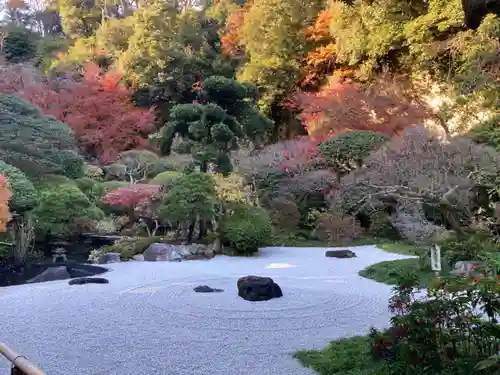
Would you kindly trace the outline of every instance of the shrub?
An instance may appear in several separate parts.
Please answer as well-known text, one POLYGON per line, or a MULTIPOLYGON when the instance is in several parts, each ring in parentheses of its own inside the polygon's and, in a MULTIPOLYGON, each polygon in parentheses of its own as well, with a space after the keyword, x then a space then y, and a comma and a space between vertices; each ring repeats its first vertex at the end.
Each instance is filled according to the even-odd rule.
POLYGON ((0 160, 0 174, 6 177, 12 193, 12 197, 9 203, 11 210, 20 213, 33 209, 38 203, 39 196, 37 191, 32 183, 21 170, 0 160))
POLYGON ((374 211, 369 218, 368 234, 374 237, 387 239, 394 240, 398 240, 403 239, 397 228, 393 225, 388 216, 388 214, 382 211, 374 211))
POLYGON ((89 199, 86 195, 81 192, 76 185, 64 184, 59 185, 51 184, 45 184, 40 191, 40 204, 35 208, 33 212, 37 220, 37 229, 41 235, 48 235, 67 236, 87 231, 95 227, 97 221, 104 218, 104 213, 94 204, 89 199))
POLYGON ((23 28, 16 28, 9 31, 3 42, 3 51, 6 60, 13 63, 17 63, 31 59, 35 56, 37 47, 36 42, 36 36, 28 30, 23 28))
POLYGON ((452 229, 461 231, 461 226, 468 221, 463 216, 463 212, 470 214, 476 205, 476 197, 472 190, 476 184, 470 172, 477 170, 499 170, 500 158, 494 149, 475 144, 468 139, 457 137, 452 138, 445 142, 425 128, 408 129, 400 136, 394 137, 385 145, 365 159, 365 167, 357 170, 342 178, 340 186, 332 193, 330 202, 331 206, 342 207, 342 213, 353 214, 360 211, 369 214, 370 207, 381 209, 394 209, 395 213, 391 217, 392 222, 400 232, 417 240, 427 240, 440 227, 425 218, 423 202, 439 202, 438 207, 452 229))
POLYGON ((203 173, 190 173, 192 174, 183 175, 178 178, 170 189, 165 195, 159 209, 159 214, 162 219, 174 222, 185 222, 194 223, 198 220, 209 220, 213 218, 215 211, 215 183, 213 179, 209 174, 203 173))
POLYGON ((234 206, 232 210, 225 215, 220 224, 220 235, 222 244, 228 246, 238 254, 242 254, 249 255, 258 251, 259 247, 265 246, 269 244, 272 238, 272 227, 270 218, 265 211, 257 207, 239 204, 234 206))
POLYGON ((79 189, 88 197, 90 201, 97 204, 102 202, 102 198, 105 192, 105 188, 100 182, 88 177, 85 177, 74 180, 79 189))
POLYGON ((295 203, 285 198, 276 198, 271 201, 269 205, 270 209, 270 217, 273 225, 281 229, 292 231, 297 229, 300 223, 301 219, 300 211, 295 203))
POLYGON ((38 108, 19 98, 13 96, 0 94, 0 158, 5 162, 20 168, 27 176, 40 176, 48 173, 61 174, 71 177, 80 177, 83 173, 81 157, 76 154, 76 141, 70 128, 65 124, 57 121, 52 117, 43 115, 38 108))
POLYGON ((164 186, 166 187, 171 186, 174 181, 181 175, 179 172, 173 171, 165 171, 158 174, 153 178, 149 181, 149 184, 154 184, 164 186))
POLYGON ((477 142, 486 144, 493 147, 498 151, 500 151, 500 130, 499 126, 500 122, 500 115, 497 115, 482 123, 474 127, 469 134, 470 137, 477 142))
POLYGON ((334 167, 337 172, 347 172, 361 166, 365 158, 373 151, 386 142, 389 138, 384 134, 372 131, 354 131, 331 136, 319 145, 319 150, 325 160, 326 164, 334 167))
POLYGON ((355 240, 360 237, 363 232, 361 227, 354 217, 348 217, 350 216, 342 217, 327 213, 323 213, 318 218, 315 233, 318 239, 326 242, 342 244, 350 244, 355 240))
POLYGON ((91 257, 89 257, 89 260, 98 260, 99 257, 105 253, 114 252, 120 253, 122 259, 132 259, 134 255, 140 254, 144 252, 151 244, 156 243, 162 243, 166 241, 166 238, 159 236, 153 237, 123 237, 112 245, 102 247, 102 248, 91 251, 91 257))
POLYGON ((465 237, 450 237, 446 238, 439 243, 441 250, 442 256, 449 266, 453 267, 454 263, 461 261, 482 260, 490 254, 494 254, 500 252, 500 247, 496 244, 485 234, 476 233, 465 237))
POLYGON ((105 181, 101 184, 104 190, 104 193, 119 188, 129 186, 129 183, 122 181, 110 180, 112 181, 105 181))

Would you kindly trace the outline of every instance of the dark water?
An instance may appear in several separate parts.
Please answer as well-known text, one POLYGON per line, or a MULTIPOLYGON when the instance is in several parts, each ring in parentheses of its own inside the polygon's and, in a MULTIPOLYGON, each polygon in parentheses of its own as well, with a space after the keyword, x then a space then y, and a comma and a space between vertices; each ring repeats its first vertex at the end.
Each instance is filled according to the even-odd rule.
POLYGON ((86 264, 80 263, 72 261, 61 263, 41 263, 29 264, 21 266, 17 266, 10 264, 0 265, 0 287, 5 287, 9 286, 26 284, 28 280, 29 280, 40 274, 50 267, 57 267, 66 266, 68 272, 71 276, 71 278, 93 276, 107 272, 107 268, 86 264))
POLYGON ((36 244, 36 248, 44 253, 44 259, 40 262, 22 265, 15 265, 12 261, 6 260, 0 263, 0 287, 25 284, 29 280, 40 274, 49 267, 54 267, 67 266, 67 269, 72 278, 77 277, 91 276, 108 271, 104 268, 86 264, 91 250, 113 243, 113 241, 104 238, 90 239, 83 238, 78 240, 70 242, 61 240, 54 240, 38 243, 36 244), (64 247, 67 251, 67 255, 68 261, 61 263, 53 263, 52 258, 52 250, 59 247, 64 247))

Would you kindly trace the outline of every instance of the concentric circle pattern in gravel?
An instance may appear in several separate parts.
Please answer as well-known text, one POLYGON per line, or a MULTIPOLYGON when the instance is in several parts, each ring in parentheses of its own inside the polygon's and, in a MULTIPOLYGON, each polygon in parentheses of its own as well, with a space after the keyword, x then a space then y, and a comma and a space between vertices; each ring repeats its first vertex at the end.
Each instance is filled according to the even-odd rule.
POLYGON ((291 357, 294 351, 301 349, 323 348, 332 339, 366 333, 370 326, 383 327, 388 324, 387 300, 390 294, 390 287, 359 277, 356 272, 379 261, 398 259, 403 257, 381 251, 372 246, 352 248, 359 257, 351 259, 324 258, 325 248, 266 248, 256 258, 240 258, 218 257, 209 261, 167 262, 132 262, 110 265, 111 271, 103 276, 110 280, 110 284, 70 286, 64 281, 0 288, 0 339, 39 365, 50 375, 311 375, 311 370, 303 368, 291 357), (252 275, 271 276, 282 288, 284 297, 264 302, 247 302, 237 296, 236 281, 240 276, 252 275), (221 293, 194 293, 193 287, 204 284, 225 290, 221 293))

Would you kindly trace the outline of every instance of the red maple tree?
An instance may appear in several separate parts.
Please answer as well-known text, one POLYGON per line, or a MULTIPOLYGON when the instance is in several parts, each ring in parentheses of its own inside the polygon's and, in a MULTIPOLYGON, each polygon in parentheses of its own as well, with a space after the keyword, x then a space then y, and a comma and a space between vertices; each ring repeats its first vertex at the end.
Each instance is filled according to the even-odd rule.
POLYGON ((297 147, 283 155, 285 160, 282 164, 282 168, 288 170, 295 170, 306 169, 323 162, 318 150, 318 145, 330 136, 351 131, 376 131, 391 136, 398 133, 408 127, 420 124, 428 116, 428 111, 419 103, 414 101, 410 98, 384 92, 381 88, 373 87, 369 88, 353 81, 340 76, 333 76, 327 85, 317 92, 298 92, 293 95, 287 105, 296 110, 300 111, 299 117, 309 136, 302 138, 297 147))
POLYGON ((427 113, 425 108, 408 98, 386 94, 374 87, 368 88, 351 80, 337 76, 333 76, 327 85, 323 86, 319 92, 299 92, 293 95, 289 105, 301 111, 300 118, 308 134, 315 137, 323 137, 348 131, 356 131, 365 130, 376 131, 390 136, 410 126, 421 124, 427 113))
POLYGON ((134 221, 136 208, 140 205, 148 202, 155 198, 162 190, 162 186, 153 184, 134 184, 132 185, 118 188, 107 192, 103 199, 103 203, 110 206, 125 209, 132 222, 134 221))
POLYGON ((104 163, 113 161, 120 152, 132 149, 143 148, 148 148, 148 142, 146 136, 155 129, 154 123, 155 119, 154 109, 142 109, 135 106, 132 101, 132 91, 121 83, 122 74, 115 72, 103 73, 95 63, 89 63, 83 78, 79 83, 71 80, 65 80, 54 85, 49 82, 39 82, 27 83, 14 72, 4 71, 0 73, 0 92, 18 95, 41 109, 44 114, 50 115, 67 124, 72 128, 83 152, 88 156, 98 159, 104 163))

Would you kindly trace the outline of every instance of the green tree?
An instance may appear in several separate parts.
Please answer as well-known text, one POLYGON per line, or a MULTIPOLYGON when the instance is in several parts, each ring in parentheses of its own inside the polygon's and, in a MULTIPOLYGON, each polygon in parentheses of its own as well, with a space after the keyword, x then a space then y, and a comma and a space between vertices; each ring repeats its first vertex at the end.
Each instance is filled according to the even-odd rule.
POLYGON ((101 24, 102 18, 102 12, 97 1, 95 0, 59 0, 59 11, 62 21, 63 32, 71 38, 88 37, 92 36, 101 24))
POLYGON ((137 101, 141 104, 154 104, 159 108, 160 119, 165 121, 171 108, 176 104, 190 102, 196 99, 197 94, 192 88, 196 83, 216 73, 231 76, 234 70, 228 62, 221 57, 217 29, 217 24, 205 18, 203 14, 190 9, 179 13, 165 1, 157 1, 150 5, 138 10, 135 15, 134 32, 129 41, 128 48, 120 57, 120 66, 126 71, 126 78, 138 88, 137 101))
POLYGON ((40 203, 33 211, 37 221, 37 232, 42 236, 48 235, 65 236, 69 236, 90 230, 94 227, 97 221, 104 218, 104 213, 74 184, 55 184, 49 183, 43 185, 40 190, 40 203))
POLYGON ((50 173, 66 175, 73 178, 83 175, 83 160, 76 152, 76 142, 72 132, 68 126, 57 121, 52 117, 42 115, 38 108, 19 98, 8 95, 0 95, 0 158, 7 163, 17 167, 29 176, 38 176, 50 173))
POLYGON ((158 211, 161 219, 173 223, 177 223, 182 226, 185 223, 188 227, 188 232, 187 236, 188 242, 192 242, 195 226, 200 223, 200 238, 204 233, 203 227, 205 222, 213 219, 215 214, 216 196, 215 183, 211 175, 204 173, 191 173, 181 176, 175 180, 172 186, 163 199, 158 211))
POLYGON ((244 81, 248 81, 256 84, 264 89, 264 94, 261 100, 261 105, 268 110, 272 104, 284 98, 294 87, 298 83, 301 69, 301 63, 308 49, 308 43, 304 29, 313 23, 319 12, 323 9, 325 2, 321 0, 255 0, 246 17, 241 32, 241 38, 249 59, 239 73, 239 78, 244 81))
POLYGON ((6 60, 13 63, 17 63, 29 60, 35 57, 37 46, 37 38, 35 34, 24 28, 16 27, 7 31, 7 35, 3 42, 3 51, 6 60))
POLYGON ((166 154, 170 153, 174 139, 179 136, 182 140, 175 150, 180 153, 190 153, 202 172, 207 172, 210 165, 215 166, 216 171, 227 175, 232 169, 229 155, 230 151, 238 148, 238 140, 247 137, 257 143, 261 142, 263 135, 272 127, 272 122, 259 112, 252 102, 256 96, 256 91, 253 86, 223 77, 213 76, 202 82, 199 98, 200 103, 190 104, 179 104, 172 109, 169 120, 162 131, 160 141, 161 151, 166 154))

